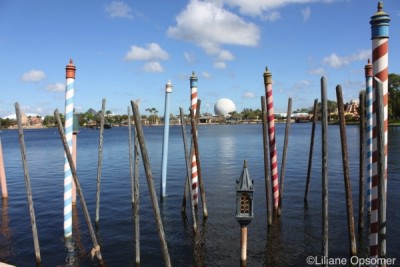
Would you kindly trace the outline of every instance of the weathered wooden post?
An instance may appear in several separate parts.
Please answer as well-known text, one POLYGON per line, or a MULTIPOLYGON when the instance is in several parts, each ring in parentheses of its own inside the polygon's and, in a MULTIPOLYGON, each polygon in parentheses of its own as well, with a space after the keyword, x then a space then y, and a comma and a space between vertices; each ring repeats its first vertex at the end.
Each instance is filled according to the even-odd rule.
POLYGON ((161 199, 166 196, 166 185, 167 179, 168 147, 169 137, 170 115, 170 96, 172 92, 172 88, 173 88, 171 81, 168 81, 165 87, 166 95, 165 93, 164 126, 163 140, 162 157, 162 169, 161 184, 160 191, 161 191, 160 195, 161 199))
MULTIPOLYGON (((321 77, 321 111, 322 117, 321 121, 322 141, 322 232, 322 253, 324 257, 328 257, 328 204, 328 120, 327 97, 327 88, 326 81, 325 77, 321 77)), ((326 266, 326 264, 323 265, 326 266)))
POLYGON ((278 214, 280 217, 281 213, 282 205, 282 200, 284 185, 284 181, 286 162, 286 157, 288 144, 290 127, 291 116, 292 108, 292 100, 290 97, 288 100, 287 118, 285 131, 284 144, 282 158, 281 171, 280 175, 279 200, 279 205, 278 214))
POLYGON ((378 254, 379 258, 386 258, 386 184, 387 174, 386 149, 387 149, 385 141, 386 128, 385 127, 384 108, 383 83, 378 79, 380 78, 374 77, 376 86, 375 88, 376 104, 376 118, 377 148, 378 148, 377 153, 378 185, 378 201, 379 205, 378 210, 378 241, 379 247, 378 254))
POLYGON ((241 266, 247 266, 247 227, 248 225, 254 217, 254 200, 253 195, 254 191, 253 180, 251 180, 248 170, 247 161, 244 161, 244 166, 240 178, 236 182, 236 218, 239 223, 241 227, 241 259, 240 257, 241 266))
MULTIPOLYGON (((65 133, 69 149, 72 154, 73 145, 72 143, 73 135, 73 112, 74 104, 73 100, 74 94, 74 87, 76 68, 71 58, 70 61, 66 66, 66 80, 65 103, 65 133)), ((72 195, 73 181, 71 173, 71 169, 65 154, 64 171, 64 237, 66 238, 72 236, 72 195)))
POLYGON ((344 181, 345 187, 347 215, 348 231, 349 235, 350 255, 355 257, 357 254, 356 241, 354 225, 354 216, 352 200, 352 193, 350 180, 349 165, 348 151, 347 146, 346 125, 344 111, 344 107, 342 93, 342 89, 339 84, 336 88, 337 101, 338 105, 339 118, 341 141, 342 154, 342 158, 344 177, 344 181))
POLYGON ((192 191, 189 187, 190 183, 190 178, 191 163, 189 157, 192 153, 192 147, 190 150, 188 155, 187 145, 186 130, 185 131, 184 116, 183 109, 184 108, 180 107, 180 112, 181 126, 183 139, 186 167, 187 174, 186 175, 186 179, 184 193, 184 202, 185 202, 182 208, 182 212, 185 212, 186 208, 186 197, 185 197, 187 190, 189 193, 191 208, 193 230, 196 234, 197 224, 195 210, 194 204, 192 196, 192 191))
POLYGON ((91 252, 92 259, 95 254, 99 262, 100 266, 104 266, 104 262, 103 262, 99 244, 98 244, 97 240, 91 221, 87 207, 80 184, 78 178, 75 167, 73 162, 72 155, 69 149, 67 140, 63 130, 61 121, 58 109, 54 110, 54 115, 57 121, 58 130, 63 144, 64 149, 70 168, 72 176, 76 185, 77 193, 80 199, 86 222, 87 223, 92 240, 93 244, 93 248, 91 252))
MULTIPOLYGON (((193 191, 192 195, 195 207, 197 208, 198 204, 198 179, 197 166, 196 157, 195 150, 191 156, 192 160, 191 186, 191 190, 193 191)), ((196 115, 197 109, 198 95, 197 91, 198 91, 197 83, 198 79, 193 70, 191 77, 190 77, 191 99, 191 108, 192 108, 195 115, 196 115)))
POLYGON ((317 111, 318 103, 318 99, 315 99, 314 101, 313 112, 312 127, 310 144, 309 157, 307 175, 306 185, 305 192, 304 201, 307 205, 308 198, 308 195, 310 182, 312 166, 312 161, 313 155, 315 130, 317 118, 317 111))
POLYGON ((164 259, 164 262, 167 267, 170 267, 171 265, 169 253, 162 222, 161 218, 160 211, 155 190, 152 172, 145 142, 144 135, 140 119, 140 114, 138 108, 138 104, 131 100, 131 104, 135 123, 136 132, 138 139, 140 147, 147 180, 150 196, 153 208, 153 212, 155 217, 158 232, 161 244, 162 251, 164 259))
MULTIPOLYGON (((77 166, 77 135, 79 131, 79 114, 75 113, 74 112, 73 126, 73 130, 72 145, 73 143, 72 155, 75 167, 77 166)), ((74 182, 72 182, 72 205, 76 205, 76 186, 74 182)))
POLYGON ((132 136, 131 117, 131 113, 129 105, 127 109, 128 119, 128 141, 129 165, 130 170, 131 186, 131 198, 132 208, 134 204, 134 170, 132 146, 132 136))
POLYGON ((33 236, 36 259, 37 264, 40 265, 41 262, 40 249, 36 224, 35 213, 33 204, 32 193, 31 189, 30 178, 28 169, 26 153, 24 137, 22 125, 20 108, 18 103, 19 102, 15 103, 15 108, 18 125, 19 138, 21 153, 24 172, 25 182, 29 207, 31 222, 33 236))
POLYGON ((373 85, 372 76, 373 76, 372 65, 368 58, 368 64, 364 67, 365 72, 366 84, 366 116, 367 120, 366 124, 367 140, 366 150, 367 158, 367 205, 368 213, 372 212, 371 211, 372 181, 372 167, 373 137, 373 88, 372 83, 373 85))
MULTIPOLYGON (((382 142, 383 142, 385 149, 385 162, 387 162, 387 151, 388 131, 387 133, 388 125, 388 51, 389 29, 390 18, 388 14, 383 11, 383 3, 379 1, 377 12, 372 16, 370 21, 371 29, 373 76, 378 78, 382 83, 382 89, 383 99, 386 99, 383 104, 383 117, 384 133, 382 142)), ((370 226, 370 255, 373 259, 379 256, 378 245, 379 247, 378 229, 380 228, 378 220, 379 207, 386 207, 386 203, 380 204, 379 202, 378 191, 379 178, 378 169, 377 156, 373 156, 372 192, 370 226)), ((375 131, 373 145, 377 144, 376 140, 378 135, 377 130, 375 126, 375 131)), ((378 147, 373 146, 373 155, 378 155, 378 147)), ((375 93, 375 105, 377 105, 376 96, 377 88, 377 82, 374 83, 375 93)), ((384 182, 384 193, 386 196, 386 179, 384 182)), ((384 172, 387 172, 387 164, 384 167, 384 172)), ((377 123, 377 118, 374 119, 377 123)))
MULTIPOLYGON (((208 216, 208 212, 207 208, 205 191, 202 176, 200 160, 200 155, 198 141, 197 121, 194 112, 192 108, 190 109, 191 119, 192 133, 192 137, 196 159, 197 171, 198 177, 198 181, 200 189, 201 200, 203 209, 203 218, 207 218, 208 216)), ((192 168, 193 170, 193 166, 192 164, 192 168)))
POLYGON ((266 196, 267 216, 267 220, 268 226, 272 226, 272 208, 271 187, 270 189, 271 184, 271 180, 269 172, 269 150, 268 143, 267 124, 266 101, 265 96, 261 96, 262 118, 263 136, 263 140, 264 162, 264 166, 265 186, 266 196))
POLYGON ((358 228, 359 236, 361 237, 364 226, 364 208, 365 196, 364 192, 365 182, 364 174, 365 164, 364 165, 365 159, 365 148, 364 144, 365 138, 365 91, 361 90, 359 94, 359 100, 360 106, 359 110, 360 122, 359 129, 360 133, 359 137, 360 139, 359 146, 360 144, 359 151, 359 166, 360 164, 359 171, 359 209, 358 224, 358 228))
POLYGON ((274 210, 277 211, 279 204, 279 186, 278 169, 277 154, 275 134, 274 115, 273 101, 272 86, 272 76, 267 67, 264 73, 264 79, 265 91, 267 102, 267 117, 269 137, 269 143, 270 161, 272 182, 273 198, 274 210))
POLYGON ((139 199, 140 195, 139 176, 139 142, 137 133, 135 130, 134 137, 134 190, 134 206, 133 204, 134 209, 135 229, 135 244, 136 264, 139 265, 140 263, 140 217, 139 212, 140 208, 139 203, 140 205, 139 199))
POLYGON ((100 197, 100 191, 101 177, 102 169, 103 149, 103 137, 104 129, 105 111, 106 99, 102 99, 102 105, 101 120, 100 125, 99 142, 98 159, 97 180, 96 202, 96 215, 95 222, 97 226, 99 222, 100 197))

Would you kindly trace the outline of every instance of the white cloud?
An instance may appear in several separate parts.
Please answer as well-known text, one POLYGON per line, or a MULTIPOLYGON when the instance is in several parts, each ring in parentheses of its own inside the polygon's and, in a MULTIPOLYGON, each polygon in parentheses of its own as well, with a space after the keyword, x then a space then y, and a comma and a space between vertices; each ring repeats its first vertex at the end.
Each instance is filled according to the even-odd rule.
POLYGON ((246 92, 243 94, 243 98, 255 98, 255 94, 252 92, 248 92, 250 91, 246 92))
POLYGON ((351 62, 356 61, 366 61, 372 55, 370 50, 362 50, 352 55, 341 57, 334 53, 328 56, 323 59, 323 63, 328 65, 334 68, 339 68, 350 64, 351 62))
POLYGON ((207 79, 211 79, 212 77, 210 73, 206 72, 202 72, 201 74, 203 78, 207 79))
POLYGON ((220 69, 225 69, 226 67, 226 63, 221 61, 218 61, 214 63, 214 67, 220 69))
POLYGON ((149 43, 145 48, 137 46, 131 46, 130 50, 127 52, 124 58, 126 61, 145 60, 143 61, 154 60, 166 60, 169 58, 169 54, 161 48, 158 44, 154 43, 149 43))
POLYGON ((143 70, 147 72, 164 72, 164 70, 160 63, 155 61, 150 61, 152 62, 148 62, 143 66, 143 70))
POLYGON ((309 7, 305 8, 300 10, 303 17, 303 20, 306 21, 308 20, 311 14, 311 8, 309 7))
POLYGON ((29 71, 25 73, 21 76, 21 80, 25 82, 39 82, 44 79, 45 79, 46 75, 44 71, 32 69, 32 70, 29 71))
POLYGON ((196 61, 196 57, 193 52, 184 52, 184 56, 185 60, 189 63, 194 63, 196 61))
POLYGON ((312 69, 308 71, 308 74, 318 75, 321 76, 326 75, 326 73, 324 69, 322 68, 315 68, 317 69, 312 69))
POLYGON ((271 21, 271 22, 281 19, 281 15, 280 12, 276 11, 269 11, 265 13, 262 17, 263 20, 267 21, 271 21))
POLYGON ((250 15, 262 15, 262 13, 270 10, 277 9, 290 4, 304 4, 316 2, 326 3, 330 3, 336 0, 211 0, 214 2, 216 1, 220 3, 222 2, 233 7, 238 7, 240 13, 250 15))
POLYGON ((65 85, 62 83, 56 83, 54 84, 49 84, 46 88, 47 91, 56 92, 61 92, 65 91, 65 85))
POLYGON ((111 18, 125 18, 132 19, 133 17, 133 15, 131 13, 132 10, 131 9, 127 4, 121 1, 114 1, 105 7, 106 12, 108 13, 111 18))
MULTIPOLYGON (((228 51, 221 48, 224 45, 257 46, 260 38, 259 28, 254 24, 244 21, 241 17, 218 6, 217 4, 195 0, 191 0, 184 11, 181 12, 176 18, 176 26, 167 28, 167 36, 174 38, 194 43, 199 46, 209 55, 214 56, 219 60, 226 57, 233 59, 233 55, 228 51)), ((220 67, 224 64, 216 64, 220 67)))

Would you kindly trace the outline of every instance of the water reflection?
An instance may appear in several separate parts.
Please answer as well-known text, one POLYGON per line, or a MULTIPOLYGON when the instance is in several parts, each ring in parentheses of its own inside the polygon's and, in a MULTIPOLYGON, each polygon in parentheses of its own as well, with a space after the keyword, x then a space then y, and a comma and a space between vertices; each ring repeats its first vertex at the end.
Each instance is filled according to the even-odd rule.
POLYGON ((2 214, 1 218, 2 218, 0 230, 0 259, 3 261, 7 261, 7 257, 8 259, 12 254, 12 235, 9 226, 8 205, 8 198, 2 198, 2 214))

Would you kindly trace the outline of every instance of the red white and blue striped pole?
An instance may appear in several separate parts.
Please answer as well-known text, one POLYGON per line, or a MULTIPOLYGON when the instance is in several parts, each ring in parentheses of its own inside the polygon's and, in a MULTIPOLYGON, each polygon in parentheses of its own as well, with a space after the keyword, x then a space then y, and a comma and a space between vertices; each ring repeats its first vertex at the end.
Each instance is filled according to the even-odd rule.
POLYGON ((264 80, 265 90, 267 101, 267 119, 269 139, 270 162, 272 182, 273 198, 274 210, 277 211, 279 204, 279 188, 278 167, 277 154, 275 134, 274 115, 273 103, 272 84, 272 76, 267 67, 264 73, 264 80))
MULTIPOLYGON (((372 16, 370 21, 371 27, 372 51, 373 76, 378 78, 382 82, 383 100, 383 121, 384 119, 383 128, 385 129, 379 129, 384 131, 383 138, 385 163, 383 167, 386 174, 387 170, 387 165, 388 117, 388 49, 389 27, 390 18, 388 14, 383 11, 383 2, 378 2, 378 11, 372 16)), ((386 192, 387 184, 384 180, 384 193, 381 199, 378 198, 378 185, 381 177, 378 174, 378 167, 377 122, 376 115, 373 124, 373 131, 372 176, 372 192, 370 226, 370 257, 374 258, 385 255, 379 255, 379 244, 380 242, 378 232, 380 227, 384 227, 385 222, 381 222, 384 224, 379 226, 378 215, 380 211, 378 207, 386 207, 386 192), (384 203, 379 203, 380 200, 384 203)), ((374 102, 377 98, 377 86, 375 81, 374 84, 374 102)), ((374 107, 376 108, 377 104, 375 102, 374 107)))
MULTIPOLYGON (((73 146, 72 142, 73 136, 73 109, 74 105, 73 101, 74 93, 74 85, 76 68, 71 59, 68 65, 66 65, 66 86, 65 109, 65 132, 66 138, 70 152, 72 153, 73 146)), ((72 189, 73 185, 72 174, 70 166, 65 154, 64 173, 64 237, 68 237, 72 236, 72 189)))
MULTIPOLYGON (((191 180, 192 200, 195 207, 199 206, 198 205, 198 181, 197 164, 196 155, 194 150, 193 149, 193 154, 190 156, 192 157, 191 164, 191 180)), ((196 115, 197 109, 198 96, 198 92, 197 83, 198 79, 193 70, 191 78, 190 76, 191 99, 191 107, 193 110, 194 115, 196 115)))
POLYGON ((366 89, 366 118, 367 118, 366 122, 367 144, 366 148, 367 162, 367 207, 369 214, 371 211, 371 196, 372 190, 371 186, 372 182, 372 150, 373 152, 372 144, 372 140, 373 136, 372 132, 373 126, 373 99, 372 78, 373 74, 372 69, 372 64, 368 58, 368 63, 365 67, 366 89))

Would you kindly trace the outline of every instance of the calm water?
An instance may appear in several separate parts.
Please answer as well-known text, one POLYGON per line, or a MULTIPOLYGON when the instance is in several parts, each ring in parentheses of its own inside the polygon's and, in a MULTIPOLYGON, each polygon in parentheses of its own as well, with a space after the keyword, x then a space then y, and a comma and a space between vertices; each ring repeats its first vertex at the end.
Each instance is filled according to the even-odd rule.
MULTIPOLYGON (((305 259, 311 255, 321 255, 321 156, 320 125, 317 126, 312 174, 308 208, 304 207, 303 201, 311 130, 311 124, 292 124, 288 149, 282 215, 269 230, 266 224, 266 212, 261 125, 212 125, 199 127, 199 138, 202 170, 209 214, 209 218, 204 223, 199 208, 199 238, 193 239, 189 208, 187 220, 180 214, 186 169, 180 126, 172 126, 170 132, 167 191, 168 197, 160 205, 172 266, 239 266, 240 250, 240 227, 235 218, 235 180, 239 178, 244 160, 248 161, 250 175, 255 184, 255 217, 248 229, 248 266, 306 266, 305 259)), ((43 266, 66 266, 67 253, 63 236, 63 147, 56 129, 24 130, 30 177, 43 266)), ((105 130, 101 187, 100 223, 97 233, 103 258, 107 266, 134 266, 135 251, 133 211, 131 206, 127 127, 105 130)), ((26 192, 17 131, 3 131, 1 134, 9 194, 9 201, 2 201, 0 223, 0 261, 19 266, 35 266, 35 259, 26 192)), ((348 257, 349 252, 339 127, 329 125, 329 166, 329 252, 331 257, 348 257)), ((390 128, 389 133, 387 249, 387 255, 400 261, 400 208, 400 128, 390 128)), ((100 131, 81 129, 78 135, 78 176, 93 222, 95 217, 98 140, 100 131)), ((163 266, 163 260, 144 172, 141 164, 140 175, 140 196, 141 258, 142 266, 163 266)), ((97 266, 96 261, 90 261, 91 239, 79 201, 74 212, 74 252, 75 266, 97 266)), ((350 160, 350 170, 356 228, 358 220, 359 129, 350 125, 347 129, 348 149, 350 160)), ((157 192, 160 186, 162 139, 163 127, 145 127, 144 132, 157 192)), ((277 124, 278 155, 280 168, 284 135, 284 124, 277 124)))

